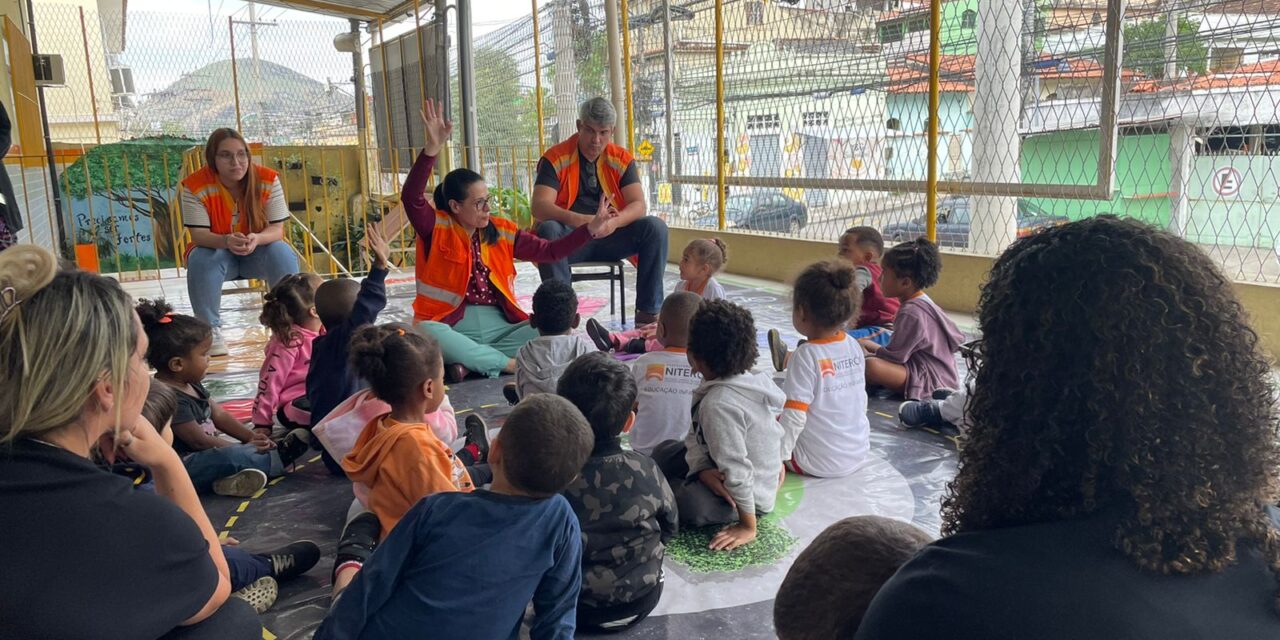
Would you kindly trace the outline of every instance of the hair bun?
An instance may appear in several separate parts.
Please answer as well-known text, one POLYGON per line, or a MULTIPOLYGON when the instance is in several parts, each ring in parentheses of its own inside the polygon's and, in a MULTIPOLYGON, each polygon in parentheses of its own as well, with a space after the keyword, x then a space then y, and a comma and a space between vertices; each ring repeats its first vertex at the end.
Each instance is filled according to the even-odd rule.
POLYGON ((0 313, 5 315, 12 305, 28 298, 51 283, 58 271, 58 264, 56 256, 46 249, 35 245, 21 244, 10 247, 0 254, 0 313))
POLYGON ((135 309, 145 329, 149 329, 159 323, 162 318, 173 312, 172 306, 166 302, 164 298, 157 298, 153 299, 140 299, 136 305, 135 309))
POLYGON ((831 284, 837 289, 842 290, 848 289, 852 287, 855 279, 854 270, 849 266, 842 264, 838 264, 829 274, 831 284))

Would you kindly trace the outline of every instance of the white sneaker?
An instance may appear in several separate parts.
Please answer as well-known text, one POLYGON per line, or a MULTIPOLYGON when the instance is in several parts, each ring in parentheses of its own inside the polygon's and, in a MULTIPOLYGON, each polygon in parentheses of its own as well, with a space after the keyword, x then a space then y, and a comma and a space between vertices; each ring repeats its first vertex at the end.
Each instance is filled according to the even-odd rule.
POLYGON ((213 328, 211 348, 209 354, 212 357, 218 357, 227 356, 229 352, 227 345, 224 339, 220 327, 213 328))

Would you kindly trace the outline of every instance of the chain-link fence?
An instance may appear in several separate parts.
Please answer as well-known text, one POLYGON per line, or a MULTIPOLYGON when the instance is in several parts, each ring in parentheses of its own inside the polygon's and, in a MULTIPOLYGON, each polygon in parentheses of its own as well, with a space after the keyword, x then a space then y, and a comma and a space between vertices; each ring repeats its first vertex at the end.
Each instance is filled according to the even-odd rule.
MULTIPOLYGON (((1280 50, 1276 44, 1280 5, 1263 1, 1131 0, 1123 16, 1106 0, 1064 3, 950 1, 940 7, 937 135, 930 135, 930 15, 927 3, 896 0, 722 0, 717 38, 715 0, 619 0, 619 48, 629 51, 627 121, 651 211, 677 225, 718 230, 722 200, 726 227, 830 242, 855 224, 878 227, 892 243, 925 234, 930 141, 936 143, 937 239, 949 249, 990 254, 1034 229, 1105 212, 1137 218, 1174 230, 1204 247, 1239 281, 1280 282, 1280 206, 1276 203, 1280 50)), ((141 137, 198 142, 215 126, 240 126, 279 166, 299 166, 296 184, 333 191, 319 210, 291 192, 298 218, 320 215, 304 233, 319 238, 338 224, 350 245, 358 234, 347 221, 391 212, 420 139, 391 142, 341 176, 323 169, 344 163, 304 157, 307 145, 359 148, 351 57, 330 44, 351 25, 335 18, 295 23, 237 15, 231 21, 129 13, 127 21, 85 12, 53 5, 37 5, 40 50, 64 56, 68 87, 45 90, 66 223, 77 223, 61 237, 75 237, 86 215, 95 228, 123 206, 136 226, 140 199, 93 198, 76 206, 77 184, 64 176, 91 145, 141 137)), ((611 94, 609 23, 603 0, 537 0, 526 17, 473 39, 477 148, 463 148, 460 126, 446 166, 473 165, 487 176, 504 213, 525 222, 539 152, 573 132, 577 104, 586 97, 611 94)), ((369 52, 405 32, 401 24, 366 23, 360 35, 366 83, 406 98, 398 107, 371 99, 361 107, 371 126, 415 115, 417 84, 369 52)), ((456 48, 449 57, 450 103, 457 122, 461 105, 456 48)), ((427 65, 435 45, 424 42, 401 50, 402 63, 427 65)), ((408 28, 432 29, 434 16, 424 6, 408 28)), ((21 176, 53 191, 37 164, 21 176)), ((91 186, 130 171, 107 166, 108 175, 83 180, 91 186)))
MULTIPOLYGON (((1042 227, 1103 213, 1134 217, 1176 231, 1207 249, 1239 281, 1280 282, 1280 219, 1274 166, 1280 135, 1275 113, 1280 94, 1280 47, 1275 46, 1280 3, 1133 0, 1108 32, 1108 18, 1120 5, 1104 1, 999 3, 956 0, 941 5, 936 174, 940 182, 936 238, 949 249, 994 254, 1015 238, 1042 227)), ((930 16, 928 3, 893 0, 724 0, 721 6, 723 90, 716 88, 717 44, 714 0, 632 0, 626 4, 636 152, 652 210, 675 224, 718 229, 717 170, 726 176, 725 226, 832 242, 847 226, 870 225, 894 242, 924 235, 929 152, 930 16), (717 126, 717 105, 723 105, 723 128, 717 126)), ((535 59, 541 63, 546 144, 562 138, 574 104, 584 97, 610 94, 606 18, 602 0, 540 1, 536 52, 531 16, 477 42, 477 96, 492 91, 497 105, 478 109, 480 143, 533 139, 535 59), (573 83, 558 77, 571 64, 573 83)))

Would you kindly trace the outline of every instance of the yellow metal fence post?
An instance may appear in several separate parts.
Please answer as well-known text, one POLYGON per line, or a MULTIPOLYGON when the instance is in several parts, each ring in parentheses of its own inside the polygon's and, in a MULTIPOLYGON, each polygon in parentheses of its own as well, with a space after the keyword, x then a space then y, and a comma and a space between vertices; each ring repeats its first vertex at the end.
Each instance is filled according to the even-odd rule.
POLYGON ((545 144, 542 101, 543 101, 541 75, 542 71, 541 62, 538 5, 537 0, 531 0, 532 10, 534 57, 535 75, 535 108, 537 120, 538 150, 540 155, 545 149, 545 144))
POLYGON ((725 121, 724 84, 723 9, 723 0, 715 0, 714 5, 715 78, 716 110, 716 165, 718 230, 725 230, 725 174, 726 166, 724 130, 725 121))
POLYGON ((620 14, 620 23, 622 34, 622 51, 626 106, 627 110, 627 129, 628 149, 634 151, 635 145, 634 111, 630 46, 629 17, 628 0, 620 0, 619 8, 620 14))
POLYGON ((940 80, 941 46, 941 10, 942 0, 930 0, 930 37, 927 158, 926 227, 926 235, 930 242, 937 242, 937 202, 939 134, 940 80))

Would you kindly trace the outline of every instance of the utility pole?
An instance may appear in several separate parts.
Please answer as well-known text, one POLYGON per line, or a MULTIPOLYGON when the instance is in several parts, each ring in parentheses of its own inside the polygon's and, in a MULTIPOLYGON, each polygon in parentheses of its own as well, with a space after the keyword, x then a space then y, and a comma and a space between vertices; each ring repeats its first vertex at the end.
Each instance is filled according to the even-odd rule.
POLYGON ((258 39, 258 24, 256 12, 256 3, 251 1, 248 4, 249 23, 251 40, 251 57, 253 61, 255 79, 258 83, 262 82, 259 52, 258 39))
POLYGON ((618 4, 618 0, 604 0, 606 19, 606 36, 608 56, 608 70, 611 98, 616 113, 618 126, 614 130, 614 143, 619 145, 626 146, 625 125, 627 121, 626 100, 623 87, 623 65, 621 45, 621 31, 618 4))
POLYGON ((557 141, 568 137, 574 129, 577 111, 576 62, 573 38, 573 27, 569 4, 570 0, 555 0, 552 10, 553 32, 553 49, 555 56, 554 94, 556 103, 557 123, 555 137, 557 141))
POLYGON ((1164 65, 1163 72, 1163 79, 1168 83, 1172 83, 1179 76, 1177 56, 1179 11, 1176 0, 1165 1, 1166 16, 1163 46, 1164 65))
MULTIPOLYGON (((452 114, 452 102, 450 94, 448 45, 449 37, 447 14, 447 0, 435 0, 434 8, 436 32, 436 55, 438 62, 437 66, 438 98, 443 105, 445 114, 452 114)), ((444 176, 447 172, 453 169, 451 148, 453 143, 446 142, 437 166, 437 171, 440 176, 444 176)))

